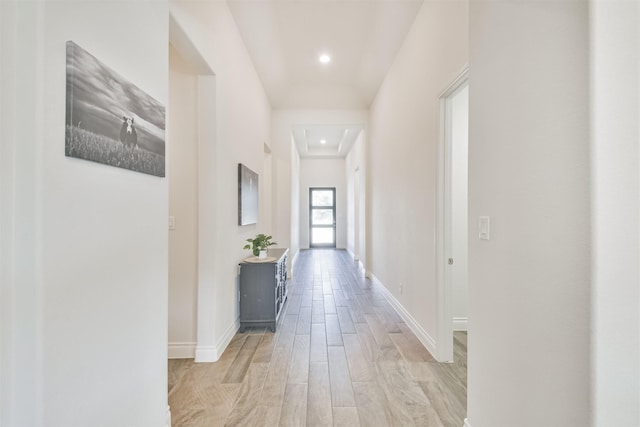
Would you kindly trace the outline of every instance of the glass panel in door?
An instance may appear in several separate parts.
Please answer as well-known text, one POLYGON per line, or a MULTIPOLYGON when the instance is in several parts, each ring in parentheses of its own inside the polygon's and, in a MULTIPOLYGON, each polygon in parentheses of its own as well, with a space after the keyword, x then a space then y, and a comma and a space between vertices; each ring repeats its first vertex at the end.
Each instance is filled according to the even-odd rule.
POLYGON ((310 234, 310 247, 336 247, 336 241, 335 232, 336 228, 335 207, 335 188, 310 188, 309 198, 310 204, 309 214, 310 234))

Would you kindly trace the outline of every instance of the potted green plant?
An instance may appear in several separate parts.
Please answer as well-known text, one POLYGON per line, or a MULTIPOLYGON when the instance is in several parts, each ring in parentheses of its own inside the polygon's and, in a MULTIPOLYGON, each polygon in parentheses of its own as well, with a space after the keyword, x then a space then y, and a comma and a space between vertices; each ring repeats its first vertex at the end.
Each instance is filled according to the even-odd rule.
POLYGON ((254 238, 245 239, 249 243, 245 245, 243 249, 247 250, 251 250, 254 255, 260 258, 265 258, 267 254, 267 250, 269 246, 277 245, 277 242, 271 242, 272 236, 263 234, 259 234, 254 238))

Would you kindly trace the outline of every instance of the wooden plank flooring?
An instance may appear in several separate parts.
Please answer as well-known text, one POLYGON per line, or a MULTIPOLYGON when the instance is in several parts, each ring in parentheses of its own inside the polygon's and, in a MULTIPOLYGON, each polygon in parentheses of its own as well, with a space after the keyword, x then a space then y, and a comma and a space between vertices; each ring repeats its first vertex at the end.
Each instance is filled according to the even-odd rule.
POLYGON ((289 285, 289 299, 275 334, 265 329, 249 329, 245 334, 236 334, 217 363, 196 363, 188 359, 169 360, 169 399, 173 427, 222 426, 398 426, 461 427, 466 413, 466 333, 456 333, 454 338, 455 362, 450 364, 437 364, 377 288, 373 288, 369 280, 362 277, 346 252, 338 250, 309 250, 300 252, 295 271, 296 275, 289 285))

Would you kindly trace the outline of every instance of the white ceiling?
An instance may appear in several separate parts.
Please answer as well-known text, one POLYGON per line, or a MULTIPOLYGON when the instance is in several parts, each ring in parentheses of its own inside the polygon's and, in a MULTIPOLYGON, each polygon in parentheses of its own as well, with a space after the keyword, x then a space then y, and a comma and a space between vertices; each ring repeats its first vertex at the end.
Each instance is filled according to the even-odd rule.
POLYGON ((303 157, 344 157, 349 151, 360 133, 362 129, 360 125, 294 125, 292 129, 292 134, 299 153, 303 157), (323 139, 326 142, 322 143, 323 139))
MULTIPOLYGON (((419 9, 423 0, 228 0, 230 9, 271 104, 274 109, 365 109, 369 108, 419 9), (318 59, 321 52, 331 55, 331 62, 322 65, 318 59)), ((327 126, 308 129, 313 137, 321 129, 333 146, 338 146, 343 125, 331 129, 327 126)), ((308 143, 295 139, 299 147, 308 143)), ((308 155, 301 151, 302 156, 308 155)))

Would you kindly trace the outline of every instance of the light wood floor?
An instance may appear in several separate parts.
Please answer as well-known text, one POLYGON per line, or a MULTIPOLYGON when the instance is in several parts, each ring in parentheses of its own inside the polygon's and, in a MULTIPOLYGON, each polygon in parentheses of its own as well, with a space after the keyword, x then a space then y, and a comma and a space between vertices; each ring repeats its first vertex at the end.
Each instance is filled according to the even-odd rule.
POLYGON ((289 284, 289 298, 275 334, 262 329, 254 329, 235 336, 217 363, 193 363, 191 359, 169 360, 169 400, 173 427, 186 426, 424 426, 461 427, 466 413, 466 333, 455 333, 455 362, 451 364, 437 363, 381 294, 368 280, 361 277, 347 253, 339 250, 308 250, 300 253, 294 279, 289 284))

